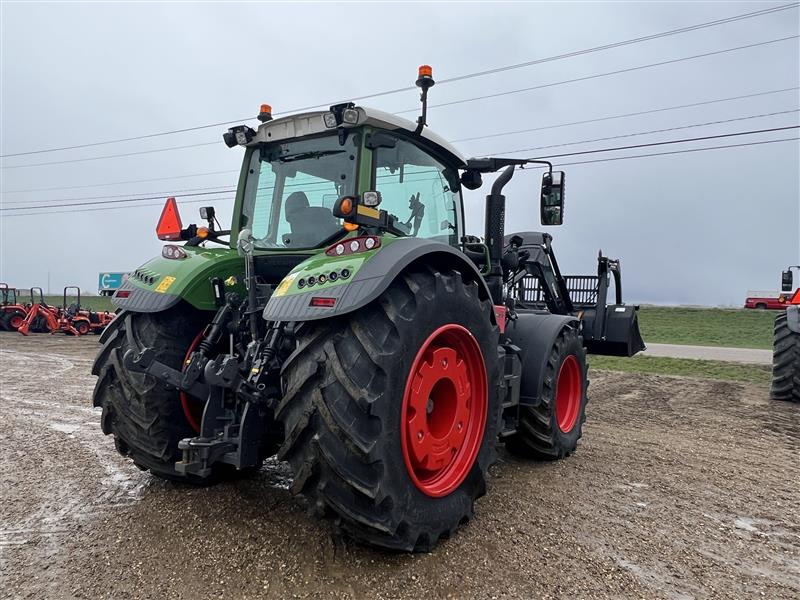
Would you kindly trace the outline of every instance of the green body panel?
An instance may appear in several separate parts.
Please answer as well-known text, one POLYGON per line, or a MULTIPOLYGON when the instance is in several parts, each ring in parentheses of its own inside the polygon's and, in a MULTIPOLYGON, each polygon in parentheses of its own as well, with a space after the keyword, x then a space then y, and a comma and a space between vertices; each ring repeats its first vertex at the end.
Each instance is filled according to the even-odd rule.
MULTIPOLYGON (((396 237, 389 235, 380 236, 381 244, 377 249, 341 256, 329 256, 323 252, 314 255, 298 265, 288 273, 274 293, 278 296, 288 296, 313 290, 318 291, 323 295, 326 289, 349 284, 358 271, 372 258, 396 241, 396 237), (312 276, 317 280, 322 273, 326 276, 327 280, 324 284, 316 284, 312 287, 305 286, 301 288, 297 283, 302 279, 307 280, 312 276), (338 278, 332 282, 329 277, 331 272, 340 273, 342 269, 347 269, 350 273, 346 279, 338 278)), ((347 245, 349 237, 338 242, 347 245)))
POLYGON ((210 281, 214 276, 224 280, 233 275, 238 283, 225 289, 244 294, 244 261, 236 251, 223 248, 209 248, 182 246, 188 258, 175 260, 158 257, 151 260, 140 267, 129 276, 128 282, 136 288, 181 297, 200 310, 215 310, 216 308, 210 281))

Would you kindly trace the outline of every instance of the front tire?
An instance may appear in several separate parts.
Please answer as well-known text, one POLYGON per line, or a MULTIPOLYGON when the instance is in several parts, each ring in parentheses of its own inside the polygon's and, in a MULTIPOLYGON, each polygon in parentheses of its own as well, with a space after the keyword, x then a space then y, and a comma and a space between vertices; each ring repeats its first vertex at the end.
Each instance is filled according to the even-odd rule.
POLYGON ((586 356, 582 338, 576 325, 567 325, 560 332, 550 349, 544 374, 540 403, 536 406, 521 407, 517 431, 506 439, 506 448, 513 453, 521 456, 543 460, 555 460, 569 456, 575 451, 580 438, 584 421, 588 386, 586 356))
POLYGON ((474 500, 485 493, 487 469, 494 460, 500 408, 497 387, 499 378, 498 329, 492 323, 492 302, 480 298, 476 282, 465 282, 459 272, 424 269, 402 273, 379 298, 366 307, 339 318, 304 323, 297 329, 298 346, 283 368, 285 395, 275 415, 284 424, 286 439, 278 457, 289 461, 296 473, 292 492, 305 498, 316 515, 334 517, 339 527, 358 541, 394 550, 428 551, 472 517, 474 500))
POLYGON ((773 373, 771 384, 770 395, 772 399, 791 402, 800 402, 800 334, 789 329, 787 315, 785 310, 776 317, 774 326, 773 373))

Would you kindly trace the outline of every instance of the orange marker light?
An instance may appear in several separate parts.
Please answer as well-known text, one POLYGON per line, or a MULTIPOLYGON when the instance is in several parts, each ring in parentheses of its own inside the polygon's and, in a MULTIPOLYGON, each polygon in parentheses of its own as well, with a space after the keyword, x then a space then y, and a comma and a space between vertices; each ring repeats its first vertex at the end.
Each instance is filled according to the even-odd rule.
POLYGON ((418 76, 421 77, 427 76, 428 77, 432 77, 432 67, 428 65, 420 65, 419 68, 418 72, 418 76))
POLYGON ((344 198, 341 203, 340 208, 342 214, 349 214, 352 210, 353 207, 351 198, 344 198))
POLYGON ((271 114, 272 112, 272 107, 268 104, 261 104, 260 108, 260 112, 263 113, 267 113, 271 114))
POLYGON ((347 231, 353 231, 357 230, 359 226, 357 224, 345 222, 344 225, 344 229, 347 231))
POLYGON ((204 227, 198 227, 197 230, 196 234, 198 238, 204 239, 208 238, 209 234, 209 232, 208 228, 204 227))

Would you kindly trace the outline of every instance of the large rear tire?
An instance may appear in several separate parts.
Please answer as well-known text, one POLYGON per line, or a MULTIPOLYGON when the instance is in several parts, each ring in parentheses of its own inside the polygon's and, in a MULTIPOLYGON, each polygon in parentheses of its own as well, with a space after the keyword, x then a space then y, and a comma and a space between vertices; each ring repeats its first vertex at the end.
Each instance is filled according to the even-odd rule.
POLYGON ((776 317, 774 327, 773 366, 773 373, 770 392, 771 398, 775 400, 794 402, 800 402, 800 334, 791 330, 788 325, 787 313, 784 311, 776 317))
POLYGON ((339 318, 304 323, 297 329, 298 346, 283 368, 285 395, 275 414, 284 425, 286 438, 278 457, 289 461, 295 473, 292 492, 305 498, 316 515, 334 517, 339 528, 358 541, 394 550, 426 552, 472 518, 475 499, 485 494, 487 469, 494 460, 500 410, 499 394, 498 328, 492 324, 492 302, 480 298, 478 284, 464 281, 460 273, 426 268, 402 273, 379 298, 364 308, 339 318))
POLYGON ((102 346, 93 366, 92 373, 98 377, 93 396, 94 406, 102 408, 101 427, 106 435, 113 434, 117 450, 124 456, 130 457, 137 466, 161 478, 203 485, 214 483, 220 479, 248 475, 258 469, 249 469, 237 472, 228 465, 218 463, 211 478, 204 479, 175 471, 175 463, 182 457, 177 445, 181 439, 197 435, 184 412, 179 392, 167 388, 151 376, 129 371, 123 366, 123 356, 128 349, 155 348, 157 360, 180 371, 187 350, 202 326, 210 320, 210 316, 182 305, 160 314, 121 312, 105 330, 100 340, 102 346))
POLYGON ((554 460, 566 457, 574 452, 582 435, 588 387, 586 355, 581 336, 576 326, 568 325, 563 328, 550 349, 544 374, 541 399, 538 406, 520 408, 520 420, 517 431, 506 439, 506 447, 513 453, 524 457, 547 460, 554 460))

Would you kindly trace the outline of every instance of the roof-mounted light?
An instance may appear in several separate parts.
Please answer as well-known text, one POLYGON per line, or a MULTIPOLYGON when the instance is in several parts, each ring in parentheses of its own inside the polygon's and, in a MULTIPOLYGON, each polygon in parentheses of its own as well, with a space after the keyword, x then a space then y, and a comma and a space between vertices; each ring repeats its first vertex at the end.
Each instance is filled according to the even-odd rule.
POLYGON ((328 112, 323 115, 324 125, 325 123, 326 128, 333 128, 337 127, 338 123, 337 122, 336 117, 332 112, 328 112))
POLYGON ((268 104, 261 104, 259 113, 257 117, 259 121, 263 123, 272 120, 272 107, 268 104))
POLYGON ((223 134, 223 139, 225 143, 230 149, 238 145, 245 145, 251 142, 256 137, 256 132, 251 128, 245 125, 240 125, 229 129, 226 133, 223 134))
POLYGON ((328 113, 323 114, 324 123, 327 128, 334 128, 344 124, 349 125, 356 125, 360 117, 358 109, 351 102, 331 106, 328 113))

